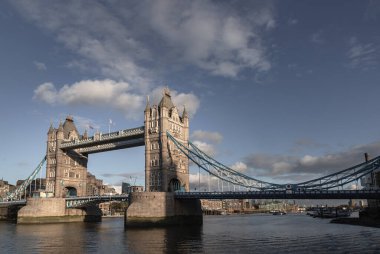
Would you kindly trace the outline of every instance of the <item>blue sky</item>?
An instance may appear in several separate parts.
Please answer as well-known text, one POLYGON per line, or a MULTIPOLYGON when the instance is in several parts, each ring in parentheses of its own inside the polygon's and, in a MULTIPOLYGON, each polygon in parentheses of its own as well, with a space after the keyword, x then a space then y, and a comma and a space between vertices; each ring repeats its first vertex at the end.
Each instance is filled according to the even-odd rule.
MULTIPOLYGON (((373 157, 380 154, 379 82, 380 40, 380 6, 379 1, 109 1, 0 1, 0 100, 2 145, 0 149, 0 176, 12 183, 29 175, 44 155, 46 148, 46 135, 51 121, 55 126, 69 114, 73 115, 80 133, 90 124, 103 132, 107 132, 109 118, 113 121, 112 130, 131 128, 143 125, 143 111, 147 94, 156 103, 164 86, 169 86, 175 102, 180 109, 185 104, 191 116, 190 129, 192 141, 223 163, 254 177, 279 183, 296 182, 312 178, 362 162, 366 151, 373 157)), ((144 154, 141 148, 90 155, 88 170, 109 184, 118 185, 123 180, 137 177, 137 183, 143 184, 144 154)), ((191 181, 197 181, 197 169, 192 169, 191 181)))

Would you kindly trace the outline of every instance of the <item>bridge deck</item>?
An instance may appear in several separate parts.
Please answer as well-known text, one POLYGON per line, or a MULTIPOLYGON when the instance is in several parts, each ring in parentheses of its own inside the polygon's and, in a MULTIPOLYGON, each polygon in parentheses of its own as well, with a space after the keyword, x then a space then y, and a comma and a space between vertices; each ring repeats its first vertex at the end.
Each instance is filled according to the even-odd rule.
POLYGON ((380 199, 380 190, 332 190, 328 191, 312 191, 298 192, 276 191, 256 191, 234 192, 178 192, 175 194, 175 198, 180 199, 380 199))
POLYGON ((86 139, 78 139, 70 141, 66 141, 61 144, 60 147, 63 150, 74 150, 80 153, 87 154, 107 151, 121 149, 131 147, 140 146, 144 145, 144 141, 145 127, 141 126, 136 128, 123 130, 115 132, 93 136, 86 139))

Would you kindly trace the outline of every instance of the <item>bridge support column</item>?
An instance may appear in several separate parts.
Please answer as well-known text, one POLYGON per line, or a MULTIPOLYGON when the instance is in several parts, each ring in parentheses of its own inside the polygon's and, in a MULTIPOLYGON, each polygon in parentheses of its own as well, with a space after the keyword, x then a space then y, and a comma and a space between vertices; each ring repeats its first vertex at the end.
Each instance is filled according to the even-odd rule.
POLYGON ((174 193, 166 192, 136 192, 130 194, 129 201, 129 205, 125 215, 125 226, 128 227, 161 226, 172 225, 202 225, 203 220, 200 200, 176 200, 174 197, 174 193))
POLYGON ((17 214, 19 210, 24 206, 22 205, 3 205, 1 206, 0 207, 0 221, 16 221, 17 219, 17 214))
POLYGON ((27 201, 27 205, 20 209, 18 213, 17 219, 17 223, 21 224, 42 223, 72 222, 95 221, 101 221, 101 212, 99 208, 95 207, 88 207, 84 210, 80 209, 70 209, 66 208, 66 202, 64 198, 29 198, 27 201))

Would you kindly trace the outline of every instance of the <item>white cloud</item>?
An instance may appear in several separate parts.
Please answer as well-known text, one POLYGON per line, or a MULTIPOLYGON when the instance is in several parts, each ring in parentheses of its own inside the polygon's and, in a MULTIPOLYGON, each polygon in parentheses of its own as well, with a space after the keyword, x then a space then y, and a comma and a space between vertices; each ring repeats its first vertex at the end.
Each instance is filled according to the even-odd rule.
POLYGON ((186 111, 187 111, 190 117, 194 116, 198 109, 200 105, 200 101, 197 96, 192 93, 179 93, 175 91, 173 91, 172 96, 174 105, 176 105, 180 111, 181 108, 182 110, 182 106, 186 107, 186 111))
POLYGON ((44 63, 36 61, 33 62, 33 63, 38 70, 42 71, 46 71, 47 69, 46 65, 44 63))
POLYGON ((215 75, 234 77, 242 70, 248 68, 260 71, 265 71, 270 69, 271 65, 266 56, 266 50, 262 43, 261 33, 263 29, 271 29, 275 24, 273 14, 270 8, 257 5, 253 7, 250 16, 243 16, 233 10, 224 9, 222 5, 218 5, 203 1, 157 1, 152 4, 151 13, 151 24, 155 29, 172 46, 178 48, 181 53, 181 59, 186 61, 210 72, 215 75))
POLYGON ((216 177, 207 173, 208 172, 202 171, 200 172, 202 173, 196 172, 190 172, 189 177, 190 186, 191 190, 208 191, 208 190, 213 191, 230 191, 247 190, 243 187, 240 187, 236 185, 223 181, 216 177))
POLYGON ((199 130, 197 130, 192 133, 190 138, 192 143, 196 146, 202 151, 211 157, 214 157, 217 153, 217 151, 215 145, 216 144, 221 142, 223 138, 221 134, 217 132, 211 132, 199 130))
MULTIPOLYGON (((83 105, 101 107, 110 107, 124 113, 127 118, 136 118, 140 116, 146 100, 142 94, 132 92, 132 87, 129 83, 120 81, 120 82, 108 79, 105 80, 85 80, 71 84, 66 84, 58 90, 53 83, 44 83, 38 86, 34 91, 34 99, 53 105, 60 105, 83 106, 83 105)), ((174 105, 176 105, 180 111, 184 104, 190 117, 194 116, 200 105, 200 101, 196 95, 192 93, 179 93, 172 89, 171 94, 174 105)), ((153 104, 157 105, 162 96, 163 87, 158 87, 151 92, 153 99, 154 97, 153 104)))
MULTIPOLYGON (((170 90, 170 92, 173 104, 176 106, 180 114, 181 114, 184 106, 186 107, 186 111, 188 112, 189 116, 190 117, 194 116, 198 109, 200 105, 200 101, 198 97, 194 94, 192 92, 188 93, 179 93, 175 90, 170 90)), ((164 86, 160 86, 158 87, 157 87, 151 91, 150 96, 151 104, 158 105, 163 95, 164 86)))
POLYGON ((108 106, 118 110, 124 113, 126 117, 130 117, 134 118, 137 117, 143 106, 143 96, 130 92, 130 85, 125 82, 118 82, 106 79, 108 80, 85 80, 69 85, 65 85, 60 89, 58 91, 52 83, 44 83, 37 87, 34 92, 34 99, 36 99, 52 105, 56 104, 71 105, 83 105, 103 107, 108 106))
POLYGON ((93 66, 92 71, 99 72, 107 78, 127 81, 137 89, 146 90, 163 68, 161 62, 168 66, 176 66, 166 71, 172 71, 178 65, 192 65, 207 71, 211 74, 232 77, 237 77, 242 70, 249 69, 260 72, 269 70, 271 65, 263 38, 266 32, 275 27, 274 11, 271 3, 249 2, 249 12, 245 11, 237 4, 195 0, 195 1, 166 0, 156 1, 115 2, 111 4, 100 1, 33 1, 21 0, 10 2, 21 15, 55 36, 56 40, 82 58, 73 60, 67 65, 71 67, 76 66, 83 70, 83 62, 93 66))
POLYGON ((73 115, 73 118, 75 122, 75 124, 78 129, 78 131, 83 130, 88 130, 92 128, 96 130, 96 129, 100 129, 100 125, 98 124, 93 120, 89 118, 83 117, 77 115, 73 115))
POLYGON ((243 173, 246 171, 247 171, 248 168, 246 164, 240 161, 237 162, 230 166, 230 168, 234 169, 236 171, 243 173))
POLYGON ((141 59, 147 59, 149 54, 134 38, 128 26, 123 19, 114 14, 111 9, 100 3, 95 1, 88 2, 84 1, 51 2, 39 1, 11 1, 15 8, 25 17, 35 23, 40 27, 54 34, 58 42, 62 43, 66 47, 85 59, 93 66, 98 68, 104 76, 113 78, 126 80, 132 84, 137 88, 144 89, 147 85, 151 83, 150 72, 138 63, 141 59))
POLYGON ((206 177, 207 175, 201 173, 200 175, 198 171, 197 173, 190 173, 189 176, 189 180, 191 184, 198 184, 200 182, 201 184, 205 184, 207 181, 207 177, 206 177))
POLYGON ((364 70, 376 67, 379 61, 379 48, 376 44, 372 43, 363 44, 359 42, 357 38, 352 36, 349 40, 349 48, 346 54, 348 58, 349 62, 348 66, 352 68, 359 68, 364 70))
POLYGON ((309 155, 307 155, 303 156, 300 160, 300 164, 303 166, 312 166, 318 162, 318 157, 313 156, 309 155))
POLYGON ((214 143, 219 143, 222 141, 223 137, 220 133, 216 132, 211 132, 199 130, 195 130, 191 135, 191 138, 197 140, 206 141, 214 143))
POLYGON ((213 145, 204 142, 198 141, 197 140, 192 142, 195 146, 205 153, 211 157, 215 156, 216 152, 216 151, 213 145))
POLYGON ((44 83, 40 85, 34 90, 34 99, 40 100, 46 103, 51 104, 55 104, 57 100, 57 91, 55 87, 52 83, 44 83))
POLYGON ((377 155, 380 148, 380 141, 374 143, 363 145, 353 147, 344 151, 319 156, 305 155, 301 157, 293 156, 262 154, 252 154, 246 157, 243 161, 249 169, 255 169, 255 176, 277 176, 294 178, 293 176, 301 175, 303 179, 307 178, 310 180, 317 176, 321 176, 341 170, 358 164, 364 161, 364 153, 366 152, 373 155, 377 155))

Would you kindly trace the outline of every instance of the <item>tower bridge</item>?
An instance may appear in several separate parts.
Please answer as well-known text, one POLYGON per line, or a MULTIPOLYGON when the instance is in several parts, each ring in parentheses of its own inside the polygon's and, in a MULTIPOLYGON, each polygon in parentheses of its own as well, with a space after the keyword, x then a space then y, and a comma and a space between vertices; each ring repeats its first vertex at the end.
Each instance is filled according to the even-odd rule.
POLYGON ((86 178, 88 158, 89 154, 141 146, 145 146, 145 191, 189 191, 188 157, 176 148, 172 141, 168 140, 167 131, 171 132, 178 142, 188 143, 189 134, 189 119, 185 107, 181 115, 172 102, 170 92, 167 88, 159 104, 151 106, 147 100, 144 115, 144 126, 104 134, 97 132, 92 136, 88 136, 87 131, 80 135, 74 123, 74 119, 70 116, 56 128, 51 125, 48 132, 47 144, 46 165, 47 192, 52 193, 54 197, 64 197, 68 191, 77 196, 86 196, 86 178))
MULTIPOLYGON (((98 131, 92 136, 88 136, 87 130, 83 134, 79 133, 71 116, 67 117, 64 123, 60 122, 58 128, 50 127, 47 134, 47 139, 46 162, 46 192, 55 198, 64 203, 84 209, 90 204, 102 202, 106 199, 101 197, 87 199, 90 186, 87 181, 87 165, 90 154, 141 146, 145 146, 145 193, 132 193, 129 197, 128 220, 130 224, 145 222, 169 221, 175 218, 185 218, 189 221, 201 221, 200 199, 247 198, 259 199, 263 198, 294 199, 365 198, 375 200, 380 200, 380 192, 377 188, 380 184, 380 156, 335 173, 305 182, 288 184, 279 184, 267 182, 245 175, 230 168, 215 160, 195 146, 189 139, 189 118, 185 108, 181 114, 171 99, 170 91, 166 88, 158 105, 151 106, 148 99, 144 112, 144 125, 136 128, 132 128, 103 134, 98 131), (189 192, 189 165, 190 161, 208 174, 228 183, 247 188, 247 192, 189 192), (360 180, 365 188, 361 190, 351 190, 347 189, 348 184, 355 183, 357 186, 360 180), (67 198, 68 194, 75 197, 67 198)), ((42 167, 42 161, 25 183, 27 185, 42 167)), ((12 194, 9 199, 13 199, 18 195, 12 194)), ((33 201, 36 206, 41 205, 38 201, 33 201)), ((23 192, 21 187, 17 192, 23 192)))

